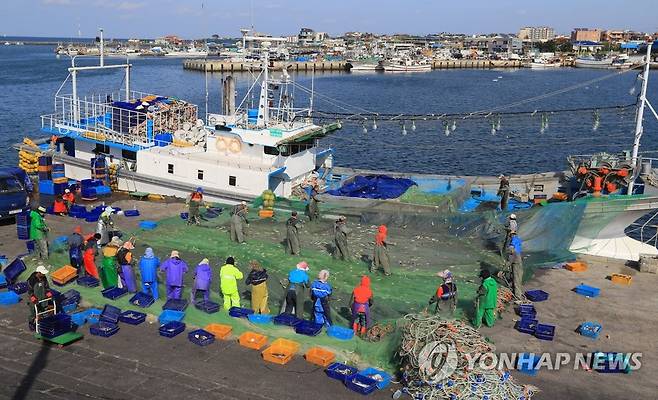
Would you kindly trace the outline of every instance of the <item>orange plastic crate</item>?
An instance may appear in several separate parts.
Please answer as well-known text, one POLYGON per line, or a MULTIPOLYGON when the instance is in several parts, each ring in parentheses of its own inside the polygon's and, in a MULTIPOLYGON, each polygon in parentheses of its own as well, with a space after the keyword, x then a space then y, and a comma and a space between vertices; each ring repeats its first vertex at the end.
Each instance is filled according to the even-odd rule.
POLYGON ((269 218, 273 217, 274 213, 274 211, 273 210, 269 210, 263 209, 259 211, 259 217, 262 218, 269 218))
POLYGON ((630 275, 618 274, 617 275, 616 273, 611 275, 611 280, 613 283, 625 285, 630 285, 632 282, 632 278, 630 275))
POLYGON ((256 350, 260 350, 266 344, 268 339, 266 336, 253 332, 247 331, 240 336, 238 340, 240 345, 244 347, 256 350))
POLYGON ((565 268, 566 269, 573 272, 582 272, 587 270, 588 268, 586 263, 579 261, 575 261, 577 262, 566 263, 565 268))
POLYGON ((69 282, 77 277, 77 271, 73 266, 67 265, 53 272, 51 276, 52 281, 58 284, 63 285, 69 282))
POLYGON ((333 363, 336 357, 334 353, 328 350, 324 349, 320 347, 313 347, 307 351, 304 357, 308 362, 324 367, 326 367, 332 363, 333 363))
POLYGON ((232 326, 220 324, 212 323, 207 325, 204 329, 209 332, 213 334, 217 338, 224 340, 228 339, 232 332, 232 326))
POLYGON ((272 346, 281 346, 285 347, 289 349, 294 353, 298 352, 300 348, 300 343, 290 340, 282 338, 280 338, 275 340, 272 344, 272 346))

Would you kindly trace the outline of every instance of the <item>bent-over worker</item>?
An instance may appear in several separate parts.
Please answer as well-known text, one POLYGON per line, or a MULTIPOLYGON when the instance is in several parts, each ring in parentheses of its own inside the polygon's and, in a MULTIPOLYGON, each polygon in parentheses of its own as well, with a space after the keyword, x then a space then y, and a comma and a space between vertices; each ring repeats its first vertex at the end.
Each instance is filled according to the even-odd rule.
POLYGON ((336 222, 335 220, 334 231, 334 239, 336 250, 335 248, 334 258, 339 258, 342 260, 350 260, 350 254, 348 244, 348 236, 351 232, 346 225, 347 220, 345 216, 340 216, 336 222))
POLYGON ((290 218, 286 221, 286 249, 289 254, 294 255, 299 255, 300 253, 299 228, 300 229, 303 223, 298 217, 298 213, 295 211, 293 211, 290 218))

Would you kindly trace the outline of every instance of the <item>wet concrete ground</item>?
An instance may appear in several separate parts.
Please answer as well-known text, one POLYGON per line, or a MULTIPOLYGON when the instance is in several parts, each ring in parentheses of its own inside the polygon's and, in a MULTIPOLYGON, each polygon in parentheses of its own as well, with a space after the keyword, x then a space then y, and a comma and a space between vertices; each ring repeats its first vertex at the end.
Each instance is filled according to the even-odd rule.
MULTIPOLYGON (((258 352, 241 348, 234 342, 218 342, 202 349, 190 343, 184 335, 171 339, 160 338, 156 332, 157 324, 144 324, 134 327, 123 324, 119 333, 110 339, 92 337, 84 327, 85 339, 64 349, 45 345, 33 339, 25 324, 27 312, 23 303, 0 310, 0 397, 18 399, 57 399, 98 398, 121 399, 142 398, 295 399, 299 398, 336 399, 360 398, 298 356, 288 365, 282 367, 263 362, 258 352)), ((658 388, 654 378, 658 371, 655 331, 658 321, 656 306, 658 275, 640 273, 618 261, 589 258, 590 269, 582 274, 563 270, 548 270, 536 274, 525 288, 540 288, 550 293, 549 301, 536 304, 540 322, 556 325, 556 339, 549 343, 513 330, 516 317, 510 308, 493 328, 482 328, 482 333, 493 340, 499 352, 564 352, 568 353, 600 351, 642 352, 642 368, 628 375, 575 371, 570 366, 557 371, 540 370, 535 378, 513 372, 518 381, 538 386, 541 391, 536 399, 655 399, 658 388), (583 321, 597 321, 603 324, 603 331, 598 340, 590 340, 575 332, 583 321), (582 282, 603 289, 600 297, 589 299, 574 293, 570 290, 582 282), (614 285, 605 277, 616 272, 633 275, 633 284, 629 287, 614 285)), ((126 209, 135 205, 151 220, 177 214, 185 209, 181 203, 158 204, 123 200, 116 204, 126 209)), ((0 253, 11 257, 24 252, 23 242, 15 240, 15 225, 3 224, 0 228, 0 253)), ((48 217, 54 237, 68 233, 74 225, 70 219, 48 217)), ((120 218, 120 228, 128 230, 137 227, 138 219, 120 218)), ((392 389, 375 394, 374 398, 390 398, 392 389)), ((82 223, 85 232, 92 231, 96 224, 82 223)))

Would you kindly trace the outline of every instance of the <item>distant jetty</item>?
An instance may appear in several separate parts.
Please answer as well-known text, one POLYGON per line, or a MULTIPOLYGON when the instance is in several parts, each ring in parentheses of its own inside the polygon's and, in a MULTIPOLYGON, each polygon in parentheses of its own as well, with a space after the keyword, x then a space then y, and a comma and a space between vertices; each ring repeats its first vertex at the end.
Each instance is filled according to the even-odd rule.
MULTIPOLYGON (((184 69, 201 71, 216 72, 246 72, 260 69, 260 64, 256 62, 240 62, 224 60, 210 60, 188 59, 183 62, 184 69)), ((519 68, 523 67, 523 62, 519 60, 463 60, 436 60, 431 62, 433 69, 458 69, 462 68, 477 69, 512 68, 519 68)), ((351 67, 351 63, 344 61, 285 62, 277 61, 273 61, 270 66, 272 70, 281 70, 285 65, 289 70, 296 71, 348 71, 351 67)))

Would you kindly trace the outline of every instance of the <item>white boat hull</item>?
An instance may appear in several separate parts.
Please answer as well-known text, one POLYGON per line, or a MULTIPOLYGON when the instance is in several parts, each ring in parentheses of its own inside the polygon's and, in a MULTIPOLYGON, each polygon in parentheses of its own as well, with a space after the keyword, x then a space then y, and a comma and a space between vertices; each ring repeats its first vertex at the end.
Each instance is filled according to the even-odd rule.
POLYGON ((427 64, 425 65, 384 65, 384 71, 387 72, 428 72, 432 69, 431 65, 427 64))
POLYGON ((528 64, 528 67, 532 69, 549 69, 558 68, 562 66, 561 63, 538 63, 532 62, 528 64))
POLYGON ((612 60, 606 60, 608 59, 600 60, 590 60, 576 59, 575 64, 575 68, 586 68, 603 69, 607 69, 612 67, 612 60))

